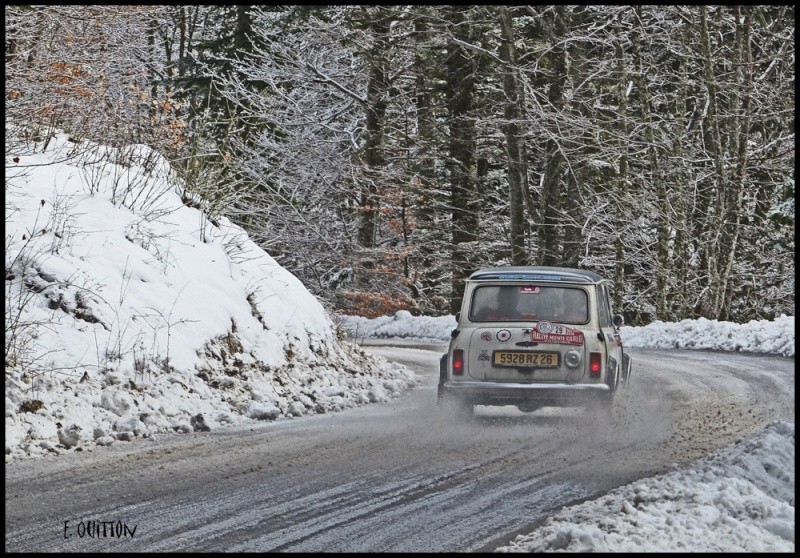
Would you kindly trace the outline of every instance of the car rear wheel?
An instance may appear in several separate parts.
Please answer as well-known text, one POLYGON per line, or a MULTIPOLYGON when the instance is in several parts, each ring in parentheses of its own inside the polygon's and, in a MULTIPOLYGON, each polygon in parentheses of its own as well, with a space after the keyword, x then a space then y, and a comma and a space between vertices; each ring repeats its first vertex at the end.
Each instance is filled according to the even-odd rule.
POLYGON ((598 393, 594 406, 598 414, 606 424, 610 424, 613 416, 613 403, 616 392, 620 385, 621 377, 621 373, 615 368, 609 375, 607 380, 610 390, 598 393))
POLYGON ((440 359, 440 367, 439 380, 437 388, 437 405, 441 407, 445 404, 446 397, 446 393, 443 384, 446 380, 447 358, 447 354, 443 354, 440 359))
POLYGON ((442 407, 445 403, 446 396, 445 395, 444 387, 440 383, 437 388, 437 406, 442 407))

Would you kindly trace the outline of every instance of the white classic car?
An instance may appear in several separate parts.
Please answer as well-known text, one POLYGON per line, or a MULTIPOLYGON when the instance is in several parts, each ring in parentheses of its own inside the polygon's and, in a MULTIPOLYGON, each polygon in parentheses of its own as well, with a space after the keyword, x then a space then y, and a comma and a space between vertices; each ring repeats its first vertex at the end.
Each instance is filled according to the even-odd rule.
POLYGON ((631 361, 623 349, 619 333, 624 318, 612 313, 607 281, 594 272, 572 268, 529 266, 480 269, 472 274, 466 282, 461 310, 456 315, 457 327, 453 332, 447 353, 441 357, 437 400, 440 405, 452 405, 471 414, 475 405, 515 405, 521 412, 532 412, 544 406, 598 406, 610 413, 614 395, 621 382, 631 381, 631 361))

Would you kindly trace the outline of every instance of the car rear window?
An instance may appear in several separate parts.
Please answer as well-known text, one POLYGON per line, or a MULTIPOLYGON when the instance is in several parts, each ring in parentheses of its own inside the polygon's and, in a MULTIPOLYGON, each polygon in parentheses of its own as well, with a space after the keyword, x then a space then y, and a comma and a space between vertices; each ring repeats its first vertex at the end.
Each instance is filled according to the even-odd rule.
POLYGON ((518 285, 490 285, 480 286, 473 291, 469 315, 470 321, 479 322, 504 321, 553 321, 570 324, 583 324, 588 322, 588 298, 584 289, 568 287, 567 286, 518 285))

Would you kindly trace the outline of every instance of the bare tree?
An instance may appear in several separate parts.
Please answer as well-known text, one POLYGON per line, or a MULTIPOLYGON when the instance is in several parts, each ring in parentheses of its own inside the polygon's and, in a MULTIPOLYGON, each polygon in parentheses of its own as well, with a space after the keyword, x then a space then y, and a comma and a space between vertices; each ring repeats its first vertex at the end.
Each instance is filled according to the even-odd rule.
POLYGON ((6 11, 6 117, 7 139, 46 138, 54 128, 116 145, 144 142, 167 154, 195 200, 245 226, 251 236, 320 296, 337 307, 378 313, 403 308, 429 312, 456 311, 465 276, 481 265, 530 263, 585 266, 614 279, 615 299, 632 323, 700 316, 739 320, 794 312, 794 13, 790 6, 551 6, 382 6, 66 6, 8 7, 6 11))
POLYGON ((107 144, 118 146, 127 143, 145 143, 166 148, 181 140, 181 131, 174 104, 163 89, 154 94, 150 87, 154 57, 147 40, 150 22, 163 16, 164 8, 141 6, 52 6, 29 8, 13 6, 6 9, 7 48, 6 65, 6 122, 30 130, 65 129, 79 137, 101 140, 107 144))

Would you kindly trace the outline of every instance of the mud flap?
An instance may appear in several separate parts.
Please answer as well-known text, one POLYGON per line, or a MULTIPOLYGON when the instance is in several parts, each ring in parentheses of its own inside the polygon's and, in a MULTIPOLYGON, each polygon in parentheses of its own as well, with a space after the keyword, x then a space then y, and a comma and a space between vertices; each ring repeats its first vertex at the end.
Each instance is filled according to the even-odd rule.
POLYGON ((621 378, 621 371, 615 366, 614 369, 609 375, 607 382, 611 390, 598 393, 595 408, 599 416, 609 424, 611 423, 613 415, 614 398, 617 390, 620 386, 621 378))
POLYGON ((448 361, 447 354, 445 354, 440 358, 439 373, 439 379, 437 389, 437 405, 440 406, 444 405, 446 396, 444 386, 444 382, 446 381, 447 369, 447 365, 448 361))
POLYGON ((622 375, 621 380, 626 383, 630 382, 631 376, 631 363, 630 356, 626 353, 622 352, 622 375))

